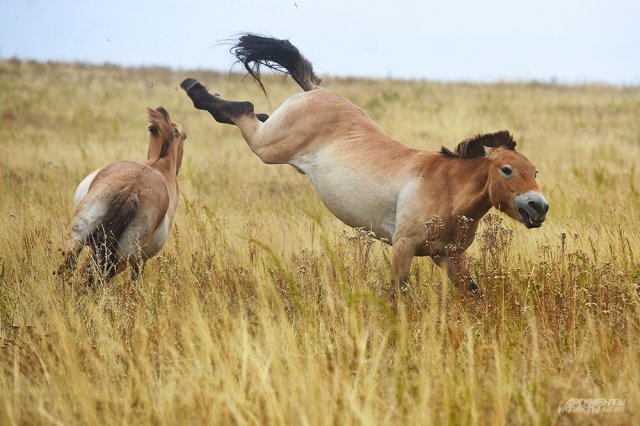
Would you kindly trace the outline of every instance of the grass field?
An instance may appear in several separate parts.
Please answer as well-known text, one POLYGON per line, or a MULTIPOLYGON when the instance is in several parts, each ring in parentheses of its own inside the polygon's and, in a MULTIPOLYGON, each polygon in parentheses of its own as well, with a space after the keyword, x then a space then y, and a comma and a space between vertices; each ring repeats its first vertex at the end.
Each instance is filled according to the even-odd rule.
POLYGON ((252 100, 258 111, 270 112, 298 89, 291 81, 267 77, 268 100, 250 80, 229 74, 3 61, 0 68, 0 424, 544 424, 639 424, 640 412, 640 89, 593 85, 565 86, 536 83, 481 85, 325 78, 323 84, 359 105, 393 137, 413 147, 435 150, 481 132, 509 129, 519 142, 518 149, 539 166, 541 187, 552 208, 542 229, 530 230, 493 210, 481 227, 469 253, 485 297, 478 301, 458 292, 428 258, 414 261, 409 299, 397 316, 386 304, 390 249, 362 232, 345 227, 323 207, 306 178, 288 166, 265 166, 250 152, 236 128, 215 123, 208 114, 196 110, 177 84, 188 75, 199 79, 229 99, 252 100), (147 150, 146 107, 164 106, 189 135, 179 178, 182 191, 172 234, 162 253, 148 263, 142 280, 133 284, 124 273, 102 289, 88 290, 78 278, 64 285, 54 275, 76 185, 90 170, 119 159, 144 159, 147 150), (620 413, 572 414, 557 411, 572 398, 625 400, 620 413))

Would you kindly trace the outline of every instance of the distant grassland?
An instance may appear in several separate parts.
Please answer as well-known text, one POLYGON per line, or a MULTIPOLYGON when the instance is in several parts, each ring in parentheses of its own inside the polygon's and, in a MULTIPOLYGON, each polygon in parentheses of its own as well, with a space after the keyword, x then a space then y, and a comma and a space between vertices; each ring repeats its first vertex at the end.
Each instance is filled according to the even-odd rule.
POLYGON ((257 111, 270 113, 298 87, 277 77, 267 77, 268 100, 252 82, 234 74, 5 61, 0 66, 0 424, 639 424, 640 412, 640 89, 592 85, 564 86, 535 83, 482 85, 324 78, 323 84, 363 108, 389 135, 413 147, 431 150, 449 147, 474 134, 510 129, 523 153, 540 168, 539 181, 551 207, 547 221, 540 230, 529 230, 493 210, 469 251, 485 298, 477 300, 458 292, 428 259, 414 260, 409 299, 397 317, 386 306, 390 248, 340 223, 323 207, 306 178, 288 166, 265 166, 247 147, 236 128, 215 123, 207 113, 195 110, 178 85, 188 75, 199 79, 228 99, 254 101, 257 111), (106 287, 91 291, 78 278, 64 286, 54 275, 76 185, 90 170, 119 159, 144 159, 147 150, 146 107, 164 106, 189 134, 179 178, 182 192, 171 238, 161 254, 148 263, 142 281, 132 284, 124 273, 106 287), (562 415, 557 409, 571 398, 624 398, 623 413, 562 415))

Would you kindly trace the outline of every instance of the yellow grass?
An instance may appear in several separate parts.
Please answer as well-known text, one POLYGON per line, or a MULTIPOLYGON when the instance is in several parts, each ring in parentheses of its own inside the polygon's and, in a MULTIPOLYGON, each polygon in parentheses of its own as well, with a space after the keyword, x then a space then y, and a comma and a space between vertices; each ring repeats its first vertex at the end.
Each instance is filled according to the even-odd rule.
POLYGON ((252 100, 259 111, 270 112, 298 88, 278 78, 267 79, 268 101, 252 82, 227 74, 6 61, 0 65, 0 424, 597 424, 640 423, 640 88, 534 84, 479 85, 325 79, 324 84, 364 108, 390 135, 414 147, 435 150, 480 132, 510 129, 519 141, 518 148, 539 166, 541 184, 551 206, 548 220, 540 230, 529 230, 496 212, 482 226, 470 252, 485 298, 478 301, 458 292, 428 259, 417 259, 412 268, 410 298, 396 317, 386 306, 390 248, 338 222, 319 202, 306 178, 287 166, 265 166, 250 151, 234 127, 215 123, 207 113, 195 110, 177 84, 187 76, 196 77, 229 99, 252 100), (118 159, 144 159, 147 147, 145 107, 164 106, 189 134, 179 179, 182 192, 171 238, 161 254, 148 263, 142 281, 132 284, 125 273, 95 292, 84 287, 79 277, 64 286, 54 275, 75 186, 90 170, 118 159), (618 398, 626 401, 621 414, 559 414, 557 409, 571 398, 618 398))

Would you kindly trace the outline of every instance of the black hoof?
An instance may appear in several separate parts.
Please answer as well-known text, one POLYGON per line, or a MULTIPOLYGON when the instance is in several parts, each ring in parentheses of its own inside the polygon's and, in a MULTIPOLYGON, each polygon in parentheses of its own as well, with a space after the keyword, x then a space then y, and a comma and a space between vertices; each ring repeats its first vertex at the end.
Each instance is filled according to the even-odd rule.
POLYGON ((482 297, 483 295, 483 293, 479 286, 477 284, 475 280, 476 279, 472 279, 471 283, 468 287, 468 291, 473 295, 482 297))
MULTIPOLYGON (((192 101, 195 108, 208 111, 216 121, 226 124, 235 124, 233 119, 245 115, 250 115, 254 114, 254 106, 249 102, 245 102, 229 101, 221 98, 219 94, 213 94, 208 91, 206 87, 196 80, 191 78, 187 78, 181 83, 181 87, 185 90, 187 94, 192 101)), ((260 113, 256 115, 257 119, 263 122, 268 119, 268 115, 260 113)))
POLYGON ((197 84, 199 84, 202 86, 198 81, 192 78, 187 78, 180 84, 181 88, 186 92, 190 92, 188 91, 197 84))
POLYGON ((180 85, 187 95, 192 101, 195 108, 198 109, 208 111, 214 118, 217 121, 224 124, 234 124, 224 109, 229 102, 225 101, 218 95, 211 94, 203 84, 192 78, 186 78, 180 85))
POLYGON ((189 97, 193 102, 195 108, 209 111, 218 105, 223 101, 219 96, 217 97, 208 92, 206 87, 195 79, 187 78, 180 85, 185 91, 189 97))

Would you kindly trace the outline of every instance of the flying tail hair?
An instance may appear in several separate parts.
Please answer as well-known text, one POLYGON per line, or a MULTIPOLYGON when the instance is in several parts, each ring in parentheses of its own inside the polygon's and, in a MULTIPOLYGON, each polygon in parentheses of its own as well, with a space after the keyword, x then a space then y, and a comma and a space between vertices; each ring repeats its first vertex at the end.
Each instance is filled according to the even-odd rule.
POLYGON ((260 67, 265 66, 271 69, 291 76, 304 91, 311 91, 320 85, 321 79, 314 73, 312 65, 289 41, 252 34, 245 34, 240 37, 237 44, 230 50, 255 80, 266 95, 265 89, 260 78, 260 67))

